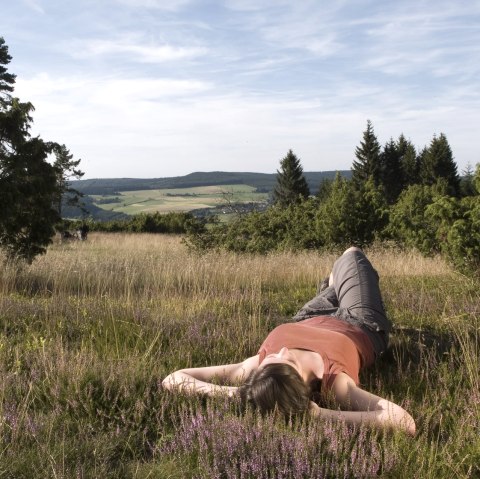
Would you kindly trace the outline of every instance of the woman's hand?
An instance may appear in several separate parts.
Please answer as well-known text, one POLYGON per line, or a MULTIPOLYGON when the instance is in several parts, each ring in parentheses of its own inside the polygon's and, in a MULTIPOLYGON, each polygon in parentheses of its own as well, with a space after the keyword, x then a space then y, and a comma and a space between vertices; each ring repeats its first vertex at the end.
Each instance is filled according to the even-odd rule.
POLYGON ((321 409, 315 402, 311 401, 310 400, 309 408, 309 412, 312 416, 319 417, 321 414, 321 409))

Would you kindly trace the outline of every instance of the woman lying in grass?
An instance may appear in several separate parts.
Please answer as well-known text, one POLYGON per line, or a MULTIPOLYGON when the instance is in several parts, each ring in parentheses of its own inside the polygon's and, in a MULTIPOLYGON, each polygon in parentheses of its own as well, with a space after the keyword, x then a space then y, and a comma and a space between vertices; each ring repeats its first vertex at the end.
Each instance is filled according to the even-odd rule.
POLYGON ((341 420, 354 424, 365 423, 403 430, 411 435, 415 435, 415 421, 403 408, 392 402, 359 388, 359 370, 370 365, 386 350, 391 325, 385 313, 378 283, 378 274, 360 249, 351 246, 335 262, 331 275, 323 284, 318 295, 301 309, 294 318, 295 322, 283 324, 277 327, 267 336, 256 355, 236 364, 184 369, 172 373, 164 379, 163 386, 167 389, 194 393, 240 395, 244 402, 251 404, 263 413, 276 409, 287 415, 304 413, 308 410, 310 414, 328 419, 341 420), (326 409, 311 400, 319 396, 331 398, 340 409, 326 409), (221 384, 210 383, 215 377, 221 384), (240 388, 233 385, 242 382, 240 388))

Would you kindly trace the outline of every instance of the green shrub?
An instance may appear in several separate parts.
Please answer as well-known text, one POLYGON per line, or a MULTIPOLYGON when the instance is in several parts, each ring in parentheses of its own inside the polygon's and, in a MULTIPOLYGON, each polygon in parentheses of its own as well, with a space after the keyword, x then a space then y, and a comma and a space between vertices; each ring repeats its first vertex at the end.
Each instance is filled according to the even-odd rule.
POLYGON ((480 197, 466 197, 461 200, 451 197, 442 196, 426 207, 426 215, 432 222, 437 224, 436 237, 441 253, 457 268, 465 272, 480 272, 480 197))
POLYGON ((416 248, 424 254, 431 254, 439 250, 439 247, 436 236, 436 227, 430 216, 426 215, 426 208, 433 202, 435 193, 434 187, 430 186, 416 185, 412 185, 401 193, 397 202, 392 208, 390 214, 390 222, 387 228, 388 235, 392 238, 407 246, 416 248))
POLYGON ((353 245, 364 246, 372 243, 382 232, 388 220, 388 208, 381 192, 374 185, 372 180, 367 181, 362 187, 355 186, 353 182, 345 180, 338 174, 331 187, 330 195, 322 204, 316 216, 316 230, 322 244, 329 246, 339 245, 343 247, 353 245))
POLYGON ((398 201, 391 210, 390 221, 387 230, 391 238, 406 246, 416 248, 424 254, 440 253, 446 258, 458 269, 464 272, 478 272, 480 268, 480 205, 479 196, 472 196, 459 199, 446 195, 442 184, 431 186, 413 185, 401 194, 398 201))

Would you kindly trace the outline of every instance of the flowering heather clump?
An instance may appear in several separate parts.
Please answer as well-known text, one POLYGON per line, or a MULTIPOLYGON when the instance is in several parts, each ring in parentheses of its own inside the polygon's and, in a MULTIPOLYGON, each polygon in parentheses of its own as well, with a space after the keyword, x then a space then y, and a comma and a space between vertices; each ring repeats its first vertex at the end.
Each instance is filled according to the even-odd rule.
POLYGON ((387 473, 393 469, 397 462, 397 458, 379 443, 377 437, 365 429, 354 429, 343 424, 333 424, 329 422, 309 421, 287 425, 272 416, 262 418, 250 412, 241 417, 228 410, 228 406, 208 404, 206 410, 184 411, 179 418, 174 436, 160 448, 159 453, 177 456, 178 459, 190 455, 197 457, 198 478, 244 478, 273 479, 346 477, 365 478, 387 473))

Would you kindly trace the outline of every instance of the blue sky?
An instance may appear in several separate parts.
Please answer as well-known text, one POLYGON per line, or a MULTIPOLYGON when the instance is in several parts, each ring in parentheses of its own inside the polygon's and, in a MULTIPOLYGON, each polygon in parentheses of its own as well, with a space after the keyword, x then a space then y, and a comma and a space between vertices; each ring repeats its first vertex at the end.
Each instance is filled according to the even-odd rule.
POLYGON ((369 118, 381 144, 402 133, 419 148, 429 144, 434 134, 446 133, 460 172, 468 165, 480 162, 478 139, 480 125, 480 1, 474 0, 371 0, 7 0, 1 0, 0 31, 13 58, 8 70, 17 75, 15 95, 35 105, 33 133, 67 145, 76 158, 81 158, 86 178, 180 176, 195 171, 249 171, 274 173, 290 148, 298 155, 305 171, 349 169, 369 118))

